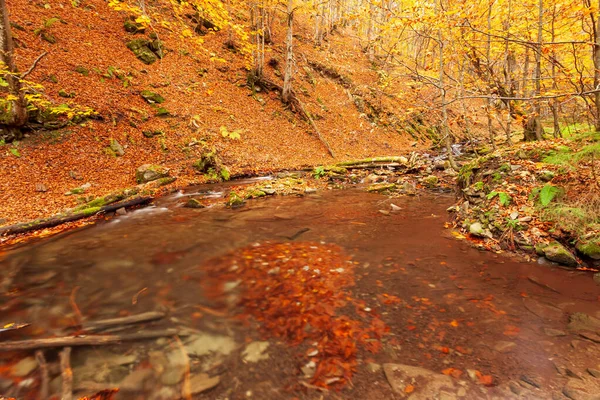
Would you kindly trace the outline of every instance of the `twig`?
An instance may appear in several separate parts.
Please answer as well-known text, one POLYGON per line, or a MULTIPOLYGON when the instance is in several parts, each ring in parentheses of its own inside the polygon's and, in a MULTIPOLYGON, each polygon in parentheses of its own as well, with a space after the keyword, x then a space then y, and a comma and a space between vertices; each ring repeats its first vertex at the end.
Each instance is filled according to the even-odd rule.
POLYGON ((188 400, 192 399, 191 387, 190 376, 190 361, 187 352, 184 347, 179 337, 175 335, 175 340, 182 354, 185 365, 185 371, 184 380, 182 388, 182 397, 188 400))
POLYGON ((73 373, 70 365, 70 361, 71 347, 65 347, 60 354, 60 360, 62 380, 62 395, 61 400, 72 400, 72 393, 73 373))
POLYGON ((69 346, 75 346, 106 345, 126 341, 148 339, 178 335, 182 335, 182 333, 176 329, 164 329, 166 330, 146 331, 129 334, 117 335, 73 336, 50 338, 35 339, 18 341, 10 341, 0 342, 0 352, 4 352, 22 350, 31 350, 45 348, 53 348, 69 346))
POLYGON ((33 71, 37 64, 42 58, 48 54, 47 52, 44 52, 38 56, 34 61, 31 66, 25 73, 21 74, 20 78, 23 79, 33 71))
POLYGON ((89 331, 97 331, 105 329, 113 326, 126 325, 157 320, 163 318, 166 313, 155 311, 148 312, 124 317, 93 321, 87 323, 83 325, 84 330, 89 331))
POLYGON ((143 293, 149 289, 146 286, 139 291, 132 297, 132 304, 135 305, 137 304, 139 296, 143 293))
POLYGON ((46 400, 48 397, 49 380, 48 367, 43 351, 39 350, 35 352, 35 357, 38 364, 40 368, 41 382, 40 386, 39 395, 40 400, 46 400))
POLYGON ((334 152, 333 151, 328 142, 322 136, 319 130, 314 122, 312 118, 305 110, 303 105, 298 98, 294 95, 295 101, 301 110, 303 115, 305 116, 316 133, 318 138, 324 145, 327 149, 331 157, 335 158, 334 152))
POLYGON ((83 317, 79 308, 76 303, 76 296, 77 292, 80 288, 80 286, 75 286, 77 287, 74 287, 71 293, 69 300, 71 306, 75 314, 77 326, 81 327, 83 324, 83 317))

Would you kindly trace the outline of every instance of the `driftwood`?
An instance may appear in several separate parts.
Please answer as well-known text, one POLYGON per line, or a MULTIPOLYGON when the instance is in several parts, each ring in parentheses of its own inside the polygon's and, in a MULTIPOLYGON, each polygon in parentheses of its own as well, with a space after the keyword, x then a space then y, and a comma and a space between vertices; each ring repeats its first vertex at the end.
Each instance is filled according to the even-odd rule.
POLYGON ((4 352, 24 350, 32 350, 44 348, 72 347, 81 346, 107 345, 121 342, 172 336, 183 334, 177 329, 164 329, 166 330, 148 331, 144 331, 130 334, 114 335, 97 335, 75 336, 36 339, 17 341, 10 341, 0 342, 0 352, 4 352))
POLYGON ((35 352, 35 357, 38 364, 40 368, 40 372, 41 378, 40 383, 39 396, 40 400, 47 400, 49 391, 49 378, 48 365, 44 355, 43 351, 39 350, 35 352))
POLYGON ((138 197, 131 199, 117 202, 94 209, 90 213, 89 209, 65 215, 61 215, 42 220, 38 220, 27 223, 16 224, 0 228, 0 236, 18 234, 30 232, 36 230, 50 228, 64 223, 71 222, 92 216, 101 213, 115 211, 120 208, 146 204, 152 200, 152 197, 138 197))
POLYGON ((163 318, 166 314, 162 312, 152 311, 148 312, 129 316, 116 318, 102 320, 92 321, 83 324, 83 329, 86 331, 99 331, 108 328, 116 326, 128 325, 137 323, 157 320, 163 318))
POLYGON ((73 396, 73 372, 70 365, 70 361, 71 347, 66 347, 59 355, 60 361, 62 381, 62 395, 61 400, 72 400, 73 396))

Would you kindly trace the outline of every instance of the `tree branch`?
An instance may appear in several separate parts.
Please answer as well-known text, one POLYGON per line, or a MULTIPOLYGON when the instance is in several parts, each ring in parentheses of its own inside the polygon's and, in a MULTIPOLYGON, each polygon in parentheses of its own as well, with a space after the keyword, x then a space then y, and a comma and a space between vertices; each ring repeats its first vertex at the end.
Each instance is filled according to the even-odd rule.
POLYGON ((44 52, 38 56, 34 61, 30 67, 25 73, 21 74, 20 78, 23 79, 32 72, 35 68, 37 64, 42 58, 48 54, 47 52, 44 52))

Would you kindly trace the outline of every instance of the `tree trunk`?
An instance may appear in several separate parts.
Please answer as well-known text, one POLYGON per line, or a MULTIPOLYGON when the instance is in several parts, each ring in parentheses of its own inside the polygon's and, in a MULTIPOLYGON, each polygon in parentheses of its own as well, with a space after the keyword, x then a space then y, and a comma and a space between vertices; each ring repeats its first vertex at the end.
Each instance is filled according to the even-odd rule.
MULTIPOLYGON (((535 97, 539 97, 541 93, 541 61, 543 41, 543 15, 544 11, 543 4, 543 0, 539 0, 538 7, 538 25, 537 40, 535 58, 535 97)), ((537 140, 543 140, 543 132, 540 119, 541 113, 540 101, 536 99, 533 106, 534 116, 530 118, 534 121, 534 130, 537 140)))
POLYGON ((288 0, 287 9, 287 24, 286 47, 286 60, 284 78, 282 93, 282 100, 285 104, 289 103, 292 96, 292 87, 293 65, 293 0, 288 0))
MULTIPOLYGON (((600 10, 596 16, 591 15, 593 27, 593 36, 594 41, 593 52, 594 76, 594 90, 598 90, 600 83, 600 10)), ((595 110, 594 115, 594 124, 596 132, 600 132, 600 92, 595 92, 594 95, 595 110)), ((600 0, 598 2, 598 6, 600 6, 600 0)))
POLYGON ((491 60, 491 18, 492 12, 493 2, 494 1, 490 2, 488 7, 487 22, 487 32, 486 55, 487 84, 488 86, 488 96, 486 109, 487 119, 487 124, 489 139, 493 149, 496 150, 495 136, 492 124, 492 110, 493 106, 492 93, 492 89, 494 85, 492 81, 491 60))
POLYGON ((20 139, 21 135, 20 128, 23 127, 27 120, 26 103, 22 89, 18 71, 14 62, 13 54, 14 46, 8 14, 5 0, 0 0, 0 61, 4 63, 8 72, 4 77, 8 85, 8 93, 13 99, 6 102, 6 108, 0 111, 0 138, 4 137, 8 139, 20 139))

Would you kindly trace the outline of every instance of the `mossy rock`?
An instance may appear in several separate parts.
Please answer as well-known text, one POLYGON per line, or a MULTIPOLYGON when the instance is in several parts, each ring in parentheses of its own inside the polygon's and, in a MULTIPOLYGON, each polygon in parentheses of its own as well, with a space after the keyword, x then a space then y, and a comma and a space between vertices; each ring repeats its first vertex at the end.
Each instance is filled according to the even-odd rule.
POLYGON ((163 42, 157 39, 154 40, 148 44, 148 48, 161 60, 164 56, 164 47, 163 42))
POLYGON ((64 89, 60 89, 58 93, 59 96, 65 98, 73 98, 75 97, 75 93, 71 92, 71 93, 66 92, 64 89))
POLYGON ((379 193, 389 191, 393 191, 397 188, 396 184, 377 184, 369 186, 368 191, 368 192, 379 193))
POLYGON ((540 246, 536 246, 536 251, 543 253, 544 257, 551 261, 568 266, 572 267, 576 267, 578 264, 577 260, 573 254, 568 250, 564 246, 557 242, 552 242, 548 244, 540 246))
POLYGON ((160 130, 147 130, 142 132, 145 137, 150 138, 161 135, 165 135, 164 131, 160 130))
POLYGON ((232 191, 230 194, 229 199, 226 204, 229 207, 233 208, 237 208, 243 206, 245 202, 245 200, 236 193, 232 191))
POLYGON ((140 94, 142 98, 151 104, 157 103, 160 104, 164 102, 166 100, 160 94, 147 90, 143 90, 140 94))
POLYGON ((583 255, 592 259, 596 260, 600 260, 600 235, 595 237, 591 238, 578 242, 576 246, 577 251, 583 255))
POLYGON ((225 166, 221 166, 219 173, 223 181, 229 181, 231 177, 231 175, 229 169, 225 166))
POLYGON ((245 197, 247 199, 252 199, 256 198, 265 197, 266 195, 267 194, 263 191, 258 189, 255 189, 246 194, 245 197))
POLYGON ((88 76, 89 74, 89 70, 86 68, 82 66, 77 66, 75 70, 77 72, 85 76, 88 76))
POLYGON ((201 209, 207 207, 198 200, 193 198, 191 198, 186 202, 185 206, 186 208, 201 209))
POLYGON ((150 41, 142 38, 129 41, 126 45, 134 54, 134 55, 144 63, 149 65, 157 61, 159 57, 149 48, 150 41))
POLYGON ((114 139, 111 139, 109 146, 110 150, 112 150, 116 156, 123 156, 125 153, 124 149, 118 141, 114 139))
POLYGON ((137 183, 145 183, 163 178, 169 177, 169 169, 165 167, 157 165, 149 164, 144 164, 137 169, 135 175, 137 183))
POLYGON ((162 107, 161 107, 159 108, 158 108, 155 115, 159 117, 167 117, 171 116, 171 114, 166 108, 162 107))
POLYGON ((430 176, 424 177, 422 181, 425 186, 429 188, 434 188, 439 184, 439 180, 437 176, 433 175, 428 175, 430 176))
POLYGON ((141 24, 135 22, 135 17, 131 16, 124 21, 124 30, 130 33, 144 33, 145 31, 145 27, 141 24))
POLYGON ((51 33, 44 29, 40 33, 40 37, 45 41, 52 44, 56 44, 57 40, 55 36, 51 33))

